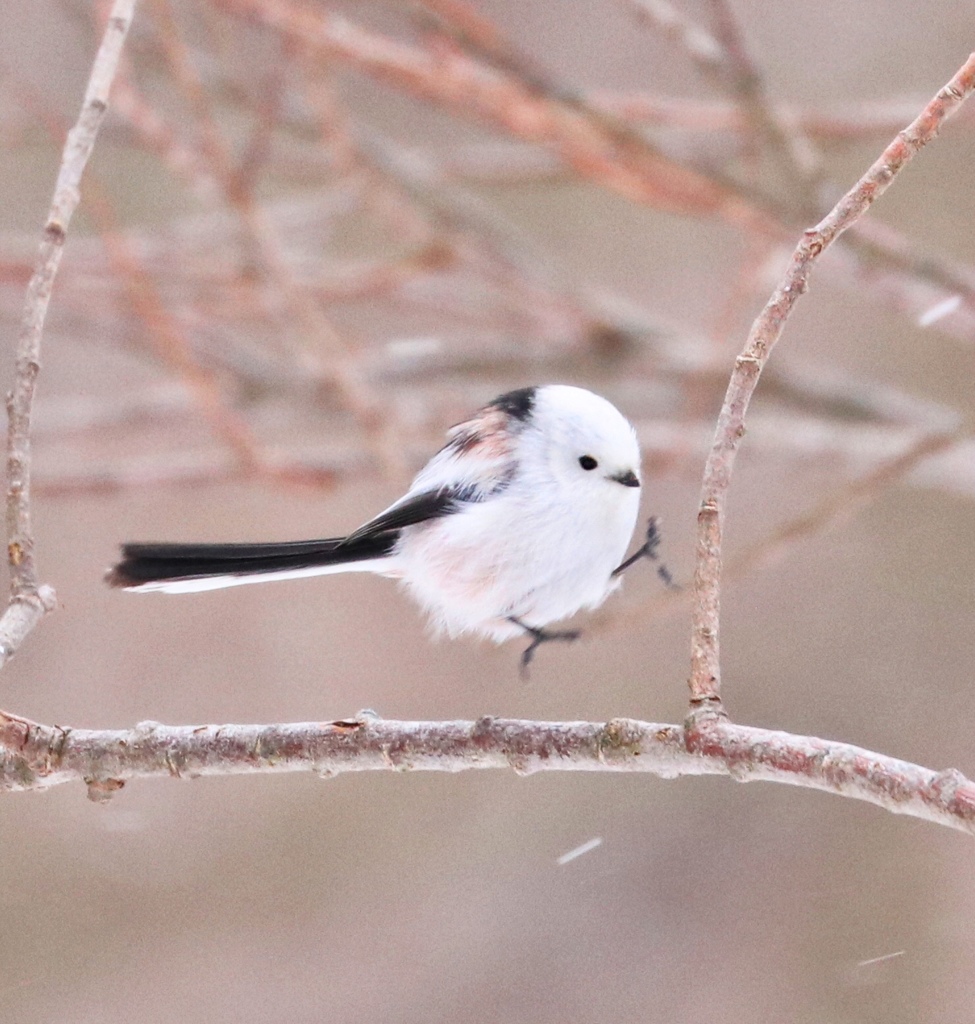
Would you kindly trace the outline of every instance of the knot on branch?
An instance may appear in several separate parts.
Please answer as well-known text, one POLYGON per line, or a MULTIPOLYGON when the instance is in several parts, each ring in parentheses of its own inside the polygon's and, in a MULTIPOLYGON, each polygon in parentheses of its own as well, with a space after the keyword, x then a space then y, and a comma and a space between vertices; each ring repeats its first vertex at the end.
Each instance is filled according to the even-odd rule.
POLYGON ((698 520, 709 517, 720 515, 720 507, 718 499, 712 496, 701 502, 698 512, 698 520))
POLYGON ((0 747, 4 747, 9 750, 23 751, 27 746, 31 738, 32 730, 38 730, 42 728, 39 724, 25 718, 0 711, 0 747))
POLYGON ((689 712, 684 723, 684 745, 689 753, 701 755, 712 755, 720 745, 718 733, 719 728, 731 721, 718 695, 697 697, 692 699, 689 712))
POLYGON ((975 787, 969 779, 956 769, 951 768, 939 772, 931 782, 930 788, 937 800, 945 806, 954 806, 955 812, 960 814, 970 821, 975 819, 975 787))
POLYGON ((471 732, 471 738, 475 743, 483 740, 492 733, 497 720, 497 716, 485 715, 478 718, 475 722, 471 732))
POLYGON ((818 227, 807 229, 804 233, 802 247, 804 255, 808 258, 815 258, 819 256, 825 247, 825 241, 818 227))
POLYGON ((606 762, 624 760, 641 755, 644 738, 644 733, 640 723, 628 718, 614 718, 606 723, 597 738, 598 751, 600 760, 606 762))
MULTIPOLYGON (((759 356, 751 353, 742 353, 736 359, 736 369, 742 373, 757 373, 761 368, 761 362, 759 356)), ((761 350, 760 355, 764 356, 765 352, 761 350)))
MULTIPOLYGON (((29 548, 29 542, 14 539, 8 543, 8 560, 11 566, 18 569, 23 563, 27 555, 29 548)), ((22 488, 12 488, 15 490, 22 490, 22 488)))
POLYGON ((55 219, 50 219, 45 226, 44 233, 47 241, 55 245, 59 246, 64 244, 66 237, 66 229, 63 223, 59 220, 55 219))

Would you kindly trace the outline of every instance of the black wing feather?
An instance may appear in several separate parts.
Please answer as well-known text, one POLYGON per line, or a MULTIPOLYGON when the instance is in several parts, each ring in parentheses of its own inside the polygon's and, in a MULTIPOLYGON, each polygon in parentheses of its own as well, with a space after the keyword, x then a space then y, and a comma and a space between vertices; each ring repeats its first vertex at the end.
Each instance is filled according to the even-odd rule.
POLYGON ((435 491, 421 492, 391 507, 351 533, 342 544, 351 544, 408 526, 440 518, 457 512, 465 502, 477 500, 474 496, 477 492, 474 486, 461 488, 443 488, 435 491))

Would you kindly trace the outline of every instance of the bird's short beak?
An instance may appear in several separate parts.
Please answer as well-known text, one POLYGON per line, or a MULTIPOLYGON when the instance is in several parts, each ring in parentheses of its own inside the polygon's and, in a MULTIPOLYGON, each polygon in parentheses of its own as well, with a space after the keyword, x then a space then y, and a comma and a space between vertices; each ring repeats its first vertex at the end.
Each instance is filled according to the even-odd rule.
POLYGON ((632 470, 612 476, 611 479, 627 487, 641 487, 640 481, 636 475, 632 470))

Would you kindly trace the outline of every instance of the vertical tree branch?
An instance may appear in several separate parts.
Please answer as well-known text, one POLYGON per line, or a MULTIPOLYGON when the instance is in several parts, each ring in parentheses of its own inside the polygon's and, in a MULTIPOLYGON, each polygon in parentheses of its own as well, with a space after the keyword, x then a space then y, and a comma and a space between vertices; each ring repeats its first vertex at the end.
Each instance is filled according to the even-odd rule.
POLYGON ((863 214, 892 182, 897 174, 922 146, 934 138, 944 121, 956 111, 975 86, 975 53, 907 128, 900 132, 867 172, 818 225, 806 231, 794 253, 783 278, 752 327, 742 353, 737 358, 716 427, 714 440, 705 467, 698 517, 697 557, 694 584, 695 605, 693 613, 690 687, 692 708, 721 712, 719 649, 719 608, 723 531, 726 497, 737 451, 745 430, 745 414, 763 368, 798 298, 806 289, 809 275, 818 256, 863 214))
POLYGON ((30 509, 31 419, 44 323, 71 218, 80 200, 80 181, 106 112, 108 96, 131 20, 135 0, 115 0, 92 70, 77 123, 68 134, 35 268, 28 286, 18 341, 14 387, 7 396, 8 430, 7 461, 7 505, 8 560, 10 572, 10 602, 0 622, 0 667, 5 663, 36 623, 54 604, 53 589, 38 585, 30 509))

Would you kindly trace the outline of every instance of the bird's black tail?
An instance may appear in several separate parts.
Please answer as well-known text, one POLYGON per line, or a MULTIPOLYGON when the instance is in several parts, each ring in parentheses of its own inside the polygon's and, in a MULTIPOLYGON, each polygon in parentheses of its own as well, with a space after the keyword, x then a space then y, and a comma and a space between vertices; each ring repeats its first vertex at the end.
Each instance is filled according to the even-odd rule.
POLYGON ((105 579, 109 586, 122 589, 169 590, 174 592, 211 589, 259 580, 271 576, 282 579, 338 571, 358 563, 363 570, 374 567, 391 553, 399 531, 390 532, 346 543, 344 538, 272 543, 236 544, 129 543, 122 546, 122 560, 106 572, 105 579))

